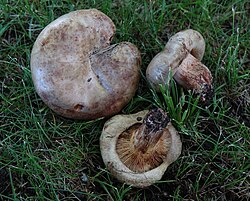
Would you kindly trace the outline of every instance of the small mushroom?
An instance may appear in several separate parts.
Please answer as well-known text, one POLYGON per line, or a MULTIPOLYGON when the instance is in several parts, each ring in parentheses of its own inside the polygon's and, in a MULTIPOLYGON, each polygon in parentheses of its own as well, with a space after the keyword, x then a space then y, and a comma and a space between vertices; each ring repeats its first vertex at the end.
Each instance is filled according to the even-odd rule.
POLYGON ((119 180, 136 187, 146 187, 156 182, 161 179, 168 166, 178 158, 181 153, 182 144, 179 135, 176 130, 172 125, 167 115, 162 109, 157 108, 150 111, 146 110, 134 114, 126 115, 117 115, 113 117, 105 123, 100 139, 100 147, 103 160, 109 171, 119 180))
POLYGON ((57 113, 65 117, 77 119, 93 119, 112 115, 119 112, 131 99, 134 95, 137 89, 140 75, 140 68, 141 58, 140 53, 136 46, 128 42, 110 45, 110 43, 115 33, 115 26, 110 18, 101 12, 95 9, 81 10, 71 12, 60 17, 46 26, 37 38, 34 44, 31 55, 31 66, 32 78, 37 92, 43 101, 53 110, 57 113))
POLYGON ((150 63, 147 68, 146 75, 148 80, 156 90, 159 90, 159 84, 162 84, 163 86, 168 85, 167 81, 171 71, 174 78, 180 85, 187 89, 193 90, 200 95, 201 102, 206 102, 210 100, 212 95, 213 95, 212 78, 211 72, 209 70, 205 65, 200 62, 203 57, 205 49, 205 43, 202 36, 199 32, 189 29, 179 32, 170 38, 163 51, 159 53, 154 57, 150 63))

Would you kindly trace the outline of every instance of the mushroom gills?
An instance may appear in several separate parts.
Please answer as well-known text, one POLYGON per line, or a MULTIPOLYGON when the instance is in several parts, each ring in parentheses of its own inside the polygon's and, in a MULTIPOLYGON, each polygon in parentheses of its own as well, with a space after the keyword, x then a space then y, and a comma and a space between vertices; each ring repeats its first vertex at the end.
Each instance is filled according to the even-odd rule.
POLYGON ((131 126, 127 129, 119 136, 117 141, 116 148, 117 153, 124 165, 134 172, 138 173, 142 173, 148 171, 157 167, 166 160, 171 144, 171 136, 169 132, 166 128, 170 120, 167 115, 164 111, 158 108, 150 111, 144 118, 142 123, 137 123, 131 126))

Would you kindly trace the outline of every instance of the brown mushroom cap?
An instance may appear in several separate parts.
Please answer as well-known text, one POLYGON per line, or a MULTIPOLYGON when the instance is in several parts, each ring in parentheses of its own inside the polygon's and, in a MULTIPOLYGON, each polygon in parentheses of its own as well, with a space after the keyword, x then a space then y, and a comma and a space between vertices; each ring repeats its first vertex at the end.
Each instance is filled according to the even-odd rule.
POLYGON ((138 85, 140 74, 139 75, 141 57, 139 51, 136 46, 128 42, 121 43, 109 46, 115 32, 115 26, 109 17, 94 8, 89 10, 80 10, 71 12, 60 17, 45 27, 38 37, 34 44, 31 55, 31 66, 32 78, 37 92, 44 102, 53 110, 57 113, 65 117, 79 119, 93 119, 112 115, 119 112, 130 100, 134 95, 138 85))
POLYGON ((136 187, 146 187, 160 180, 169 165, 177 159, 181 153, 182 144, 179 135, 168 119, 168 117, 166 122, 163 118, 158 118, 159 111, 151 111, 145 110, 135 114, 123 115, 117 115, 113 117, 105 123, 100 139, 100 147, 103 160, 111 174, 121 181, 136 187), (159 123, 157 126, 158 119, 160 119, 159 123), (150 124, 146 126, 145 124, 150 124))
POLYGON ((180 85, 187 89, 192 89, 196 92, 201 95, 202 101, 206 101, 206 99, 210 99, 210 96, 212 96, 212 76, 210 71, 205 65, 200 62, 203 57, 205 49, 205 43, 204 39, 200 33, 192 29, 188 29, 177 33, 171 37, 165 46, 164 50, 156 55, 148 65, 146 75, 148 80, 152 85, 155 89, 159 91, 159 85, 168 85, 169 76, 171 71, 174 78, 180 85))

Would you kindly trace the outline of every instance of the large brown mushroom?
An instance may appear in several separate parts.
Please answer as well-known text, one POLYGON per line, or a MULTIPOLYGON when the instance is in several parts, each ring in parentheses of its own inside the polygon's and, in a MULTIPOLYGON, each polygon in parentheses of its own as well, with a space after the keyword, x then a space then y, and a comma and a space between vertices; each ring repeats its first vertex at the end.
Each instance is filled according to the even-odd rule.
POLYGON ((150 111, 147 110, 139 112, 135 114, 123 115, 117 115, 113 117, 105 123, 100 139, 100 147, 103 160, 109 171, 119 180, 136 187, 146 187, 156 182, 161 179, 168 166, 178 158, 181 153, 182 144, 179 135, 176 130, 172 125, 167 115, 163 110, 157 108, 150 111))
POLYGON ((159 85, 168 86, 169 77, 172 73, 173 78, 182 86, 187 89, 194 90, 200 97, 202 102, 206 102, 210 100, 213 93, 212 80, 212 76, 210 71, 205 65, 200 62, 203 57, 205 49, 205 43, 202 35, 198 32, 192 29, 188 29, 177 33, 171 37, 165 46, 164 50, 156 55, 149 64, 147 68, 146 75, 148 80, 156 90, 159 90, 159 85))
POLYGON ((60 17, 45 27, 38 37, 34 44, 31 55, 31 68, 32 76, 36 91, 44 102, 53 110, 57 113, 65 117, 79 119, 93 119, 112 115, 119 112, 131 99, 134 95, 138 85, 141 56, 139 51, 136 46, 128 42, 111 45, 110 44, 115 32, 115 26, 109 17, 95 9, 73 11, 60 17))

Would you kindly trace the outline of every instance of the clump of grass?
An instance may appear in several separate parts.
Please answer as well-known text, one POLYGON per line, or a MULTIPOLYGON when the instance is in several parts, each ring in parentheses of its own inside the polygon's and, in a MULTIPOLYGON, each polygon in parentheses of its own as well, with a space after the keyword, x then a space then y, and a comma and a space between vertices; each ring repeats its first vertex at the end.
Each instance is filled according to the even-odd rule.
POLYGON ((249 117, 249 77, 249 29, 249 2, 245 0, 241 1, 232 0, 228 1, 174 1, 170 3, 166 1, 136 1, 126 0, 104 1, 98 0, 78 1, 70 0, 28 1, 0 0, 0 80, 1 84, 0 101, 0 199, 5 200, 172 200, 246 200, 250 198, 249 165, 250 158, 249 147, 250 140, 249 117), (146 189, 139 189, 117 182, 109 173, 102 162, 99 149, 99 138, 105 119, 98 119, 94 121, 74 121, 60 117, 52 112, 41 100, 35 92, 30 73, 29 64, 31 48, 39 32, 49 23, 61 15, 74 10, 96 8, 107 14, 113 20, 117 27, 117 33, 113 42, 128 41, 136 44, 142 53, 142 67, 141 71, 143 76, 149 62, 164 46, 170 36, 183 29, 190 28, 200 31, 206 40, 207 47, 203 61, 211 70, 214 77, 214 83, 215 93, 212 102, 206 107, 200 106, 192 93, 184 90, 175 84, 174 80, 170 80, 170 89, 162 87, 161 92, 157 94, 142 78, 137 94, 129 104, 123 109, 122 113, 130 113, 155 106, 165 109, 169 114, 174 124, 181 135, 183 143, 183 150, 180 159, 175 163, 171 165, 160 182, 146 189))
POLYGON ((152 88, 151 90, 154 101, 153 104, 157 107, 163 108, 166 111, 168 111, 169 115, 175 123, 176 123, 180 126, 184 126, 187 122, 190 117, 198 116, 200 116, 196 113, 199 112, 198 107, 199 100, 199 96, 195 95, 192 91, 188 90, 186 94, 183 89, 184 88, 179 87, 173 78, 173 77, 171 72, 168 77, 166 82, 166 86, 164 86, 160 85, 160 93, 158 93, 152 88))

